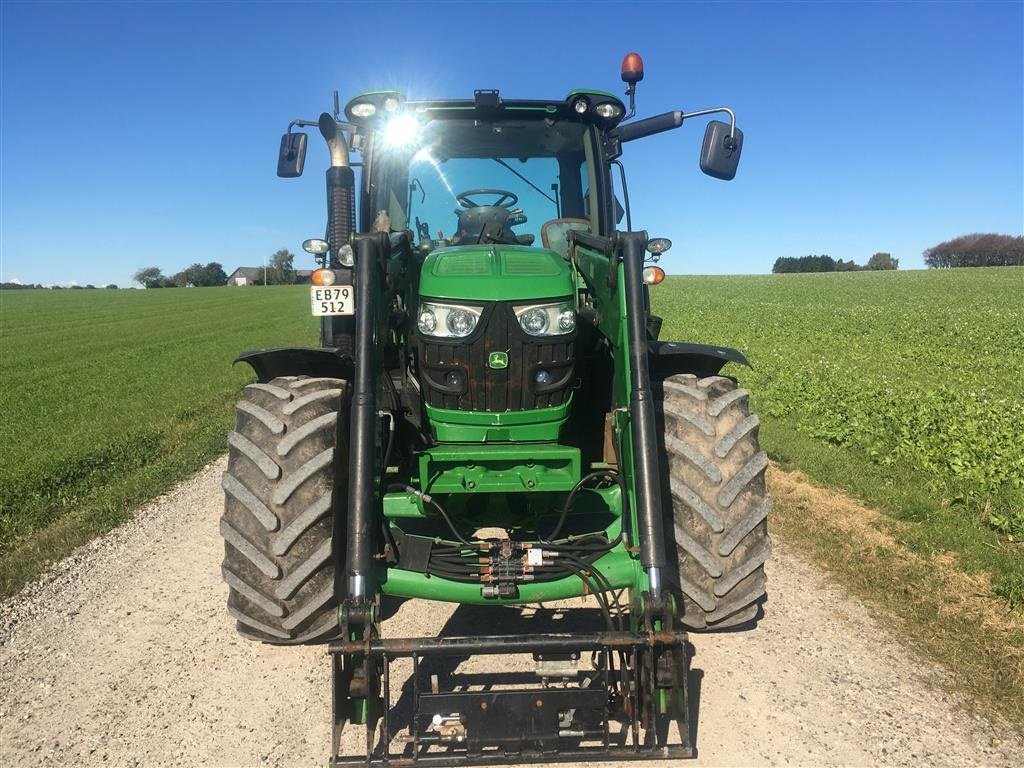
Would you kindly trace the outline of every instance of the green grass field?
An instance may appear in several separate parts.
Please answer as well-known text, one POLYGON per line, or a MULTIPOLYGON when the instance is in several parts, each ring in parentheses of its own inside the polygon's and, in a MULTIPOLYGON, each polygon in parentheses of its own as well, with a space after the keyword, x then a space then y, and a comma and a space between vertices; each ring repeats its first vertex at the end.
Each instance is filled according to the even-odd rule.
MULTIPOLYGON (((1019 606, 1024 597, 1024 503, 1024 270, 1004 269, 734 277, 674 277, 652 291, 654 309, 665 317, 664 338, 726 344, 745 350, 754 368, 727 367, 751 392, 764 423, 762 440, 772 456, 824 483, 847 490, 909 524, 901 535, 918 551, 954 551, 967 569, 991 572, 996 593, 1019 606)), ((232 420, 232 404, 251 372, 230 362, 239 350, 316 341, 302 286, 252 289, 215 288, 150 291, 6 291, 0 294, 0 429, 4 458, 0 475, 0 592, 8 594, 46 562, 125 519, 133 509, 220 453, 232 420)))
POLYGON ((4 459, 0 471, 0 595, 9 594, 47 562, 127 518, 135 506, 165 490, 225 450, 225 437, 233 422, 232 405, 244 384, 253 378, 248 366, 230 364, 239 351, 266 346, 316 343, 316 323, 309 315, 305 289, 300 286, 268 289, 212 288, 142 291, 30 290, 0 292, 0 443, 4 459))
POLYGON ((1024 384, 1024 271, 1016 267, 918 272, 875 272, 735 277, 675 277, 652 292, 654 309, 666 318, 662 337, 732 345, 744 351, 752 362, 751 370, 731 365, 725 371, 751 390, 753 406, 763 418, 762 440, 770 455, 828 485, 843 488, 905 523, 900 533, 917 552, 954 552, 968 571, 990 570, 996 592, 1018 607, 1024 603, 1024 384))

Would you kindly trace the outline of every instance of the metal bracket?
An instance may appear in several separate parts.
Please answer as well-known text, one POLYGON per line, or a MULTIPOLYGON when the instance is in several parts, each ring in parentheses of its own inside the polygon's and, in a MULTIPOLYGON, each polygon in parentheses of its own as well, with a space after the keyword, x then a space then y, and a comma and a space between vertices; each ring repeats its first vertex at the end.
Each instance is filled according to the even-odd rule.
POLYGON ((685 633, 668 631, 619 632, 598 633, 395 639, 382 640, 375 637, 336 642, 329 647, 335 670, 335 732, 330 766, 444 766, 524 764, 577 761, 676 759, 694 756, 686 707, 689 653, 685 633), (558 684, 524 688, 520 672, 496 671, 480 675, 451 673, 452 690, 442 691, 436 673, 426 687, 422 664, 440 657, 533 654, 535 660, 560 664, 590 656, 594 669, 563 677, 558 684), (366 755, 342 755, 338 712, 349 704, 338 697, 377 693, 377 703, 367 700, 366 755), (392 722, 390 663, 402 657, 412 660, 411 711, 406 735, 394 733, 392 722), (371 679, 345 675, 347 669, 362 667, 381 683, 378 688, 357 688, 371 679), (667 720, 676 720, 679 741, 670 743, 667 720))

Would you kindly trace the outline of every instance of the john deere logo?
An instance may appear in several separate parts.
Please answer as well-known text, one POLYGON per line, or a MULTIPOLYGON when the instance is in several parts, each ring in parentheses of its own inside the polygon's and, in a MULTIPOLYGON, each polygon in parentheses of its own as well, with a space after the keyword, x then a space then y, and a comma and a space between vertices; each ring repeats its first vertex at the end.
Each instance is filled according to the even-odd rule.
POLYGON ((488 366, 493 369, 504 369, 508 367, 508 354, 505 352, 491 352, 488 359, 488 366))

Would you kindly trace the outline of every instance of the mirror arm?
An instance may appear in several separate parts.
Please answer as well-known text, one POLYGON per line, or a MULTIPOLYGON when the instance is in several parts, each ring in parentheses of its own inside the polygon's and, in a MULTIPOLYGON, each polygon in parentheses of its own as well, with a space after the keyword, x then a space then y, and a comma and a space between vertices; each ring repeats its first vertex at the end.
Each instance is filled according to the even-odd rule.
POLYGON ((287 129, 287 133, 291 133, 293 128, 296 126, 303 127, 316 127, 319 125, 318 122, 297 119, 290 122, 287 129))
POLYGON ((730 116, 730 140, 735 140, 735 114, 729 107, 718 107, 690 112, 676 111, 666 113, 620 126, 609 132, 609 138, 622 143, 680 127, 686 119, 724 112, 730 116))
POLYGON ((730 116, 730 139, 735 139, 735 126, 736 120, 735 115, 732 109, 728 107, 718 107, 684 113, 683 120, 690 118, 725 112, 730 116))

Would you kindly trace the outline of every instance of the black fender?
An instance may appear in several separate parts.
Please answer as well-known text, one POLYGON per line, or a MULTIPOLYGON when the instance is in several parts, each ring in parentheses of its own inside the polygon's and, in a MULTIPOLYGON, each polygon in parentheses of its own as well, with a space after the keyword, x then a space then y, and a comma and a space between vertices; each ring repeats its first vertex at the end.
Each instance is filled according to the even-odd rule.
POLYGON ((323 348, 282 348, 244 352, 235 359, 233 363, 244 362, 253 368, 259 383, 266 383, 274 378, 282 376, 302 376, 340 378, 351 380, 354 366, 351 358, 340 356, 338 348, 327 347, 323 348))
POLYGON ((732 348, 682 342, 648 341, 650 377, 659 380, 676 374, 690 373, 702 378, 717 375, 725 364, 731 362, 750 367, 750 363, 742 353, 732 348))

